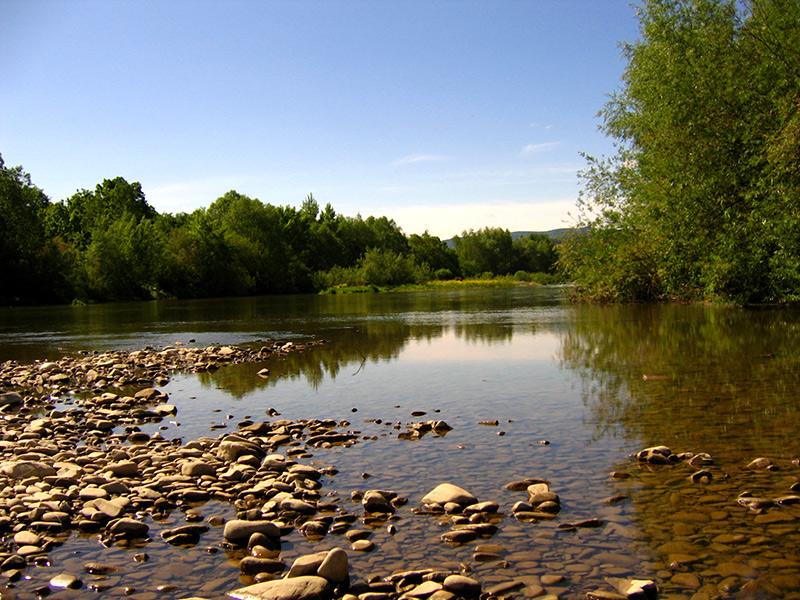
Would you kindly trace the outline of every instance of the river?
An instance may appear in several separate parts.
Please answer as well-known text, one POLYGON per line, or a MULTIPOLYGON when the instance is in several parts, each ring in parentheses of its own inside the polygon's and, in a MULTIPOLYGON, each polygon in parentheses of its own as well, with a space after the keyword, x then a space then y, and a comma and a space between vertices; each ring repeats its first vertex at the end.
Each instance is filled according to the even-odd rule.
MULTIPOLYGON (((788 308, 737 309, 707 306, 590 306, 569 304, 561 287, 525 287, 497 290, 268 297, 0 310, 0 361, 32 362, 80 353, 151 346, 259 345, 269 340, 326 342, 269 363, 270 377, 258 377, 261 362, 225 367, 211 374, 177 374, 163 389, 178 408, 176 420, 142 426, 143 431, 186 441, 233 432, 241 420, 267 420, 270 408, 286 419, 325 418, 348 422, 362 439, 351 448, 314 449, 310 462, 334 466, 340 473, 325 480, 323 491, 345 503, 353 491, 392 490, 410 500, 398 513, 395 536, 376 529, 373 553, 350 553, 351 579, 359 582, 397 570, 447 565, 468 573, 486 587, 510 581, 521 582, 508 596, 582 598, 591 590, 612 590, 603 578, 623 576, 656 580, 662 598, 702 598, 742 596, 800 598, 800 506, 789 500, 757 512, 738 501, 743 492, 771 500, 792 496, 791 486, 800 481, 800 380, 800 312, 788 308), (446 481, 501 505, 497 532, 489 539, 457 547, 439 541, 445 522, 412 512, 426 492, 446 481), (512 506, 527 494, 503 489, 508 482, 529 478, 546 479, 562 505, 556 519, 527 521, 512 517, 512 506), (672 466, 644 465, 630 455, 655 445, 666 445, 675 453, 707 453, 710 478, 690 479, 699 470, 686 459, 672 466), (427 419, 445 420, 453 431, 409 441, 397 435, 411 423, 427 419), (491 544, 498 559, 477 560, 477 543, 491 544), (761 456, 772 461, 770 469, 748 469, 748 463, 761 456)), ((20 598, 32 595, 59 571, 80 572, 87 561, 118 564, 122 569, 78 590, 54 591, 51 597, 75 598, 101 589, 103 597, 159 598, 218 597, 251 581, 239 573, 237 556, 208 550, 221 544, 220 529, 212 528, 195 548, 173 548, 158 538, 158 530, 182 521, 180 512, 163 522, 152 522, 147 563, 134 563, 132 550, 102 546, 96 536, 73 533, 49 552, 49 566, 29 567, 14 589, 20 598)), ((295 533, 283 540, 280 557, 289 564, 299 555, 349 544, 335 534, 313 542, 295 533)), ((204 515, 235 516, 233 506, 213 501, 195 508, 204 515)))

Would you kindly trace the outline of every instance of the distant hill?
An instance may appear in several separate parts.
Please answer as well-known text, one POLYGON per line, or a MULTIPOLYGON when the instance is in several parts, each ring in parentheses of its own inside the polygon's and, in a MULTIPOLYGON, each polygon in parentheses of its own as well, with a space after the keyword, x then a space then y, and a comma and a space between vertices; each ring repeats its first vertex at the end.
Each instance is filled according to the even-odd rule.
MULTIPOLYGON (((560 243, 568 232, 575 230, 572 228, 561 228, 545 231, 521 231, 511 232, 511 236, 513 240, 533 234, 544 234, 551 238, 556 244, 560 243)), ((454 247, 453 239, 451 237, 450 239, 444 240, 450 248, 454 247)))

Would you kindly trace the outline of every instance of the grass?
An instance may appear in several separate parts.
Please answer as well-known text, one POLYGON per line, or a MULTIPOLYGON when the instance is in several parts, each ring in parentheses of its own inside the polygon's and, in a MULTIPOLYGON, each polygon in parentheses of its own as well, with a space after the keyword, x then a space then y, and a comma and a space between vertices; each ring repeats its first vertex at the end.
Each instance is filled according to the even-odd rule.
POLYGON ((560 283, 551 276, 547 276, 539 278, 535 277, 530 281, 523 281, 516 279, 511 275, 491 278, 460 279, 448 280, 432 280, 422 284, 405 284, 398 286, 359 285, 350 286, 346 284, 342 284, 323 290, 320 294, 341 294, 387 292, 434 291, 441 290, 480 289, 506 288, 519 286, 538 285, 544 285, 554 283, 560 283))

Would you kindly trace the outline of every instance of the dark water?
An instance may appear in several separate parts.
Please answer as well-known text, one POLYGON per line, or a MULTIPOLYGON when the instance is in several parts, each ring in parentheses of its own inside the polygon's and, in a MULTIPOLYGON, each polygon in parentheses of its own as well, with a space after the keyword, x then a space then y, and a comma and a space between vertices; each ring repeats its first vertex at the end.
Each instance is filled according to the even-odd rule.
MULTIPOLYGON (((329 343, 270 364, 270 379, 257 378, 258 363, 224 368, 213 374, 176 376, 166 389, 179 414, 160 434, 188 440, 234 430, 241 419, 264 420, 270 407, 288 419, 319 418, 347 419, 364 439, 350 449, 315 450, 312 462, 335 466, 341 473, 324 481, 324 490, 345 499, 353 490, 392 489, 411 500, 398 514, 397 536, 375 531, 376 552, 350 555, 354 581, 400 569, 462 564, 485 586, 520 578, 528 586, 510 593, 518 598, 539 596, 542 575, 564 575, 563 581, 541 587, 563 598, 580 598, 589 590, 608 589, 604 576, 655 578, 663 597, 687 598, 739 597, 800 598, 800 505, 777 506, 760 515, 736 502, 742 491, 770 500, 793 494, 788 488, 800 480, 800 469, 791 462, 800 456, 800 312, 783 309, 749 310, 694 306, 574 306, 564 303, 562 289, 524 287, 511 290, 333 296, 303 296, 6 310, 0 311, 0 360, 33 361, 83 351, 170 345, 249 344, 268 339, 303 341, 314 336, 329 343), (446 480, 502 507, 498 533, 483 542, 500 545, 503 562, 480 563, 473 559, 475 544, 453 547, 438 541, 444 529, 436 518, 413 515, 410 510, 429 489, 446 480), (561 499, 562 509, 555 521, 520 522, 511 516, 511 506, 526 494, 502 489, 507 482, 528 477, 544 477, 561 499), (662 443, 676 452, 710 453, 712 482, 695 484, 689 477, 698 469, 683 463, 671 467, 642 468, 629 454, 662 443), (400 441, 393 426, 414 422, 411 411, 422 411, 455 427, 447 436, 400 441), (777 470, 754 471, 744 468, 754 457, 770 457, 777 470), (599 528, 568 530, 558 526, 592 518, 603 520, 599 528), (626 479, 611 478, 611 470, 629 475, 626 479), (497 427, 478 424, 497 419, 497 427)), ((108 578, 103 596, 122 596, 125 585, 135 589, 132 598, 220 597, 242 584, 235 556, 204 552, 221 541, 221 531, 212 528, 197 548, 176 550, 156 537, 159 529, 181 521, 179 513, 166 523, 151 523, 150 562, 134 565, 131 551, 102 547, 94 537, 75 535, 50 553, 51 567, 27 569, 28 582, 17 583, 20 593, 44 584, 57 572, 80 572, 84 563, 102 560, 126 567, 108 578), (177 585, 177 591, 155 592, 163 584, 177 585)), ((348 544, 338 535, 313 543, 294 533, 283 544, 282 558, 288 563, 298 555, 348 544)), ((234 516, 233 507, 213 502, 197 508, 205 515, 234 516)), ((57 592, 49 597, 76 597, 95 593, 86 590, 57 592)))

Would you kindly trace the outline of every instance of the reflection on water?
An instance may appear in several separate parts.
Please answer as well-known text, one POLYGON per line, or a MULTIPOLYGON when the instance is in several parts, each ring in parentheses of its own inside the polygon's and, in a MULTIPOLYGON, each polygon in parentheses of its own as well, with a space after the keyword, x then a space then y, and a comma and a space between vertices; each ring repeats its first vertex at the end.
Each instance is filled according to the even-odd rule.
MULTIPOLYGON (((795 494, 789 488, 800 479, 797 404, 800 312, 789 310, 747 310, 691 306, 569 306, 558 289, 527 288, 465 292, 279 297, 0 311, 1 359, 34 360, 74 351, 167 344, 258 343, 258 339, 325 339, 327 343, 281 359, 224 368, 211 374, 177 376, 165 389, 179 409, 177 421, 142 428, 185 440, 232 431, 244 419, 265 420, 271 408, 287 419, 326 418, 349 421, 362 440, 351 449, 314 449, 314 462, 335 465, 340 474, 323 482, 331 497, 346 499, 353 490, 390 489, 410 498, 409 508, 398 511, 397 536, 375 531, 376 553, 350 556, 354 581, 396 569, 465 564, 485 586, 521 577, 527 586, 514 594, 533 597, 544 576, 564 576, 564 580, 539 587, 563 598, 578 598, 595 589, 605 589, 604 576, 655 577, 665 598, 800 597, 799 505, 786 501, 759 514, 736 501, 743 492, 771 501, 795 494), (457 483, 483 500, 497 500, 504 516, 490 542, 502 547, 502 562, 480 563, 473 558, 474 545, 451 547, 439 542, 439 520, 409 512, 425 493, 442 481, 457 483), (505 483, 528 477, 545 477, 562 500, 562 510, 557 520, 525 523, 511 517, 511 507, 526 495, 504 490, 505 483), (695 483, 689 478, 697 469, 686 464, 644 468, 628 457, 633 452, 660 443, 678 452, 708 452, 713 458, 710 483, 695 483), (399 440, 396 433, 412 421, 412 410, 446 421, 455 428, 444 437, 427 436, 416 442, 399 440), (558 526, 594 517, 603 521, 601 528, 569 530, 558 526), (745 465, 758 456, 770 457, 779 470, 748 470, 745 465), (478 424, 497 419, 495 428, 478 424), (267 366, 268 379, 256 374, 267 366)), ((159 594, 169 600, 200 592, 213 599, 242 584, 235 562, 196 550, 176 550, 157 540, 147 546, 153 562, 116 576, 122 586, 138 578, 141 590, 169 580, 172 566, 190 564, 177 592, 159 594)), ((50 555, 59 568, 94 560, 130 563, 89 536, 74 536, 50 555)), ((314 543, 294 533, 284 541, 282 558, 289 562, 297 555, 343 545, 338 535, 314 543)), ((233 515, 231 507, 210 503, 198 508, 206 515, 233 515)), ((203 539, 203 546, 218 544, 219 532, 212 529, 203 539)), ((47 579, 33 569, 30 589, 47 579)), ((153 537, 170 524, 153 523, 153 537)))

